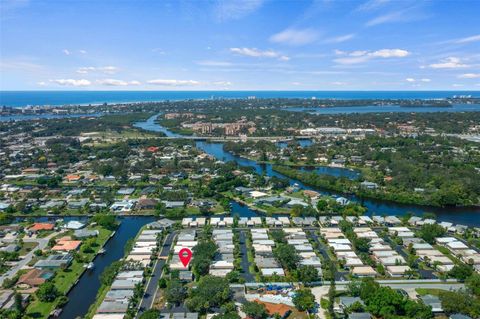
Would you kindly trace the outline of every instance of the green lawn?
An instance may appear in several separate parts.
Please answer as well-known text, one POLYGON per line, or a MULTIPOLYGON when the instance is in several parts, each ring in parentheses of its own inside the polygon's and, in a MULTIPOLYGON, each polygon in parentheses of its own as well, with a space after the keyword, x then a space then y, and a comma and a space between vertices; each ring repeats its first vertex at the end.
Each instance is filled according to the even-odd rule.
POLYGON ((438 296, 443 292, 445 292, 446 291, 441 289, 427 288, 416 288, 415 290, 418 294, 422 296, 427 295, 431 295, 438 296))
MULTIPOLYGON (((53 280, 53 282, 57 288, 62 294, 66 294, 85 270, 84 263, 79 263, 75 259, 68 268, 64 270, 58 270, 53 280)), ((50 313, 55 309, 56 302, 42 302, 35 297, 33 300, 28 306, 26 310, 27 316, 31 318, 47 318, 50 313)), ((85 258, 89 261, 92 261, 98 251, 108 239, 112 232, 98 226, 91 229, 98 229, 100 233, 96 240, 97 246, 93 247, 93 253, 88 253, 78 252, 79 255, 85 258)))
POLYGON ((21 248, 18 252, 20 256, 24 256, 25 255, 36 248, 35 247, 39 246, 38 245, 38 243, 34 242, 24 242, 24 243, 21 248))

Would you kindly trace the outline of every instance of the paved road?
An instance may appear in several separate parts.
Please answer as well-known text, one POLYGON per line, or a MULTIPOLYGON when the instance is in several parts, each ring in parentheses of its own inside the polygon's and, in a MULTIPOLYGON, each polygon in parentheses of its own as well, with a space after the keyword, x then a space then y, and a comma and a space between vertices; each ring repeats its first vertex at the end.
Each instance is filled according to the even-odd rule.
MULTIPOLYGON (((434 270, 424 269, 420 269, 419 266, 419 262, 418 258, 415 262, 415 268, 417 268, 421 278, 428 279, 435 279, 438 277, 434 274, 434 270)), ((408 261, 409 256, 404 250, 402 245, 396 245, 394 244, 389 236, 383 238, 387 243, 395 245, 395 251, 405 259, 405 261, 408 261)))
MULTIPOLYGON (((325 261, 330 261, 330 257, 328 254, 327 249, 328 249, 322 242, 318 236, 315 232, 315 231, 308 228, 304 228, 304 230, 306 230, 307 235, 312 239, 319 244, 318 248, 323 257, 325 261)), ((334 272, 334 277, 336 281, 346 281, 345 276, 349 274, 349 272, 347 271, 342 272, 335 269, 334 272)))
MULTIPOLYGON (((145 310, 149 310, 152 306, 155 299, 156 292, 158 287, 158 282, 163 272, 163 266, 165 265, 166 259, 160 258, 156 260, 152 274, 145 290, 145 293, 141 302, 137 317, 138 318, 145 310)), ((171 232, 173 233, 168 234, 161 248, 160 252, 159 257, 166 257, 169 255, 173 241, 176 235, 176 232, 171 232)))
POLYGON ((55 232, 43 238, 23 238, 23 242, 34 242, 39 243, 37 247, 25 255, 15 266, 10 269, 0 277, 0 287, 6 278, 10 279, 14 277, 18 271, 24 267, 33 259, 34 255, 34 251, 39 249, 42 250, 46 248, 50 239, 62 233, 62 232, 55 232))
POLYGON ((246 239, 246 235, 244 230, 243 230, 239 232, 240 251, 241 255, 241 264, 242 270, 243 270, 241 274, 243 278, 244 278, 246 282, 251 282, 255 281, 255 276, 250 273, 249 268, 250 262, 249 264, 247 253, 246 239))

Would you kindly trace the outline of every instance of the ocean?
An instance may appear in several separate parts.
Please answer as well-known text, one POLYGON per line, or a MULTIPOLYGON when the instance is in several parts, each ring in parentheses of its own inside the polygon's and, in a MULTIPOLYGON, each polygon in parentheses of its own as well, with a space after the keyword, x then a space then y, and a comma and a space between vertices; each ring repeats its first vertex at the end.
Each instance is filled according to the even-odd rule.
POLYGON ((45 105, 57 106, 62 105, 81 105, 111 103, 148 102, 170 100, 201 99, 238 98, 245 98, 253 96, 257 98, 314 98, 357 99, 368 99, 372 98, 389 99, 431 99, 451 97, 458 95, 470 95, 474 97, 480 97, 480 91, 0 91, 0 106, 19 107, 45 105))

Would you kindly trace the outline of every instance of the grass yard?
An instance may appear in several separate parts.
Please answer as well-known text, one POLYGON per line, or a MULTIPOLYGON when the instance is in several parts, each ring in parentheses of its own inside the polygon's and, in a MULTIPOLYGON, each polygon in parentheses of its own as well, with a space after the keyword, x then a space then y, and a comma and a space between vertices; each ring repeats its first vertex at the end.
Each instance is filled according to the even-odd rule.
MULTIPOLYGON (((74 284, 85 270, 84 264, 74 259, 69 267, 64 270, 57 270, 56 274, 53 280, 53 282, 58 290, 65 296, 69 290, 74 284)), ((42 302, 35 297, 34 297, 32 302, 28 306, 26 310, 27 317, 32 318, 47 318, 50 313, 56 308, 56 301, 52 302, 42 302)), ((80 249, 77 253, 89 262, 93 260, 96 254, 109 238, 112 232, 98 226, 93 228, 99 230, 99 236, 95 239, 96 246, 93 247, 93 253, 83 253, 80 249)))

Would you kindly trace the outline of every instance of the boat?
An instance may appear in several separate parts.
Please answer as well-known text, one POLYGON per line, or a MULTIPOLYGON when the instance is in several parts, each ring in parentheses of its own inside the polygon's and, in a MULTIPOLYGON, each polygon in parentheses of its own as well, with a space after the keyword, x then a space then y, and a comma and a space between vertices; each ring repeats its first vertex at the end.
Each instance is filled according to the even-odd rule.
POLYGON ((85 268, 89 269, 89 270, 94 268, 94 264, 95 263, 91 262, 84 266, 85 268))
POLYGON ((103 248, 101 248, 98 252, 98 254, 103 254, 107 251, 103 248))

